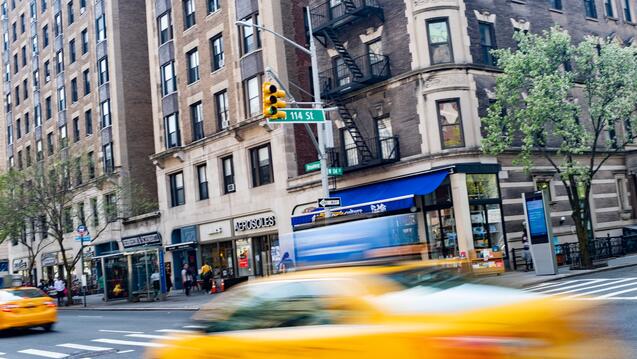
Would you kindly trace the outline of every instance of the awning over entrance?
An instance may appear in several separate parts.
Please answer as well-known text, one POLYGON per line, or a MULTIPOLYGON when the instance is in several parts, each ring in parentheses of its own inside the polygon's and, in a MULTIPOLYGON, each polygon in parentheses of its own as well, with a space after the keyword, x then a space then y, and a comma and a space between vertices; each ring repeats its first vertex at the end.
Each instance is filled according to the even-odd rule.
POLYGON ((167 245, 164 247, 166 251, 173 251, 187 249, 195 248, 197 244, 198 243, 194 241, 191 241, 187 242, 183 242, 175 244, 167 245))
MULTIPOLYGON (((407 209, 415 205, 414 195, 425 195, 434 192, 448 176, 448 170, 443 170, 376 183, 330 193, 332 197, 340 197, 343 206, 331 209, 332 214, 336 216, 370 213, 392 212, 407 209)), ((306 213, 292 216, 292 226, 295 227, 314 222, 317 218, 321 218, 324 211, 321 209, 306 213)))

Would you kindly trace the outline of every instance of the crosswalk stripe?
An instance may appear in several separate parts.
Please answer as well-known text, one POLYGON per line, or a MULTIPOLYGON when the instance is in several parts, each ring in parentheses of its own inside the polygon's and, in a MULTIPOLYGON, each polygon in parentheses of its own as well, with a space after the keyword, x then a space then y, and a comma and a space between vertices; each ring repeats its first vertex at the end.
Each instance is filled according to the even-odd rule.
MULTIPOLYGON (((608 285, 600 286, 595 286, 584 289, 587 291, 580 293, 574 294, 569 296, 569 298, 574 298, 586 296, 597 293, 604 292, 615 289, 631 286, 637 286, 637 283, 633 282, 618 285, 606 286, 608 285), (603 287, 595 290, 590 290, 590 289, 599 287, 603 287)), ((575 292, 575 290, 559 293, 561 295, 568 293, 575 292)), ((618 281, 611 284, 619 283, 623 281, 618 281)))
POLYGON ((164 344, 148 342, 128 341, 124 340, 110 339, 94 339, 93 342, 96 342, 108 344, 127 345, 131 346, 154 347, 165 347, 165 345, 164 344))
POLYGON ((183 326, 184 329, 205 329, 206 327, 207 326, 199 325, 186 325, 188 326, 183 326))
POLYGON ((565 290, 574 288, 581 287, 595 283, 602 282, 602 281, 606 281, 609 279, 594 279, 590 281, 590 282, 571 285, 560 287, 555 288, 547 290, 540 290, 536 291, 537 293, 546 294, 557 292, 565 290))
POLYGON ((637 291, 637 287, 633 287, 633 288, 628 289, 610 293, 600 296, 594 298, 596 299, 603 299, 612 297, 617 295, 620 294, 636 291, 637 291))
POLYGON ((143 332, 138 331, 134 331, 116 330, 99 330, 100 332, 115 333, 133 334, 142 334, 143 332))
POLYGON ((557 286, 569 284, 582 281, 581 279, 579 280, 572 280, 564 282, 549 282, 541 283, 537 285, 525 288, 524 287, 524 291, 532 291, 544 289, 551 287, 555 287, 557 286))
POLYGON ((196 331, 190 330, 172 329, 163 329, 159 330, 156 330, 156 332, 165 333, 196 333, 196 331))
POLYGON ((32 349, 27 349, 25 350, 20 350, 19 353, 27 354, 37 356, 60 359, 61 358, 65 358, 69 356, 68 354, 61 353, 42 350, 32 349))
POLYGON ((134 350, 122 350, 124 351, 119 351, 116 353, 121 354, 134 352, 134 350))
POLYGON ((171 336, 158 335, 144 334, 130 334, 125 336, 128 337, 141 338, 150 339, 174 339, 177 337, 171 336))
POLYGON ((84 345, 71 343, 67 343, 63 344, 59 344, 56 346, 68 348, 75 349, 90 351, 106 351, 113 350, 113 348, 100 347, 84 345))

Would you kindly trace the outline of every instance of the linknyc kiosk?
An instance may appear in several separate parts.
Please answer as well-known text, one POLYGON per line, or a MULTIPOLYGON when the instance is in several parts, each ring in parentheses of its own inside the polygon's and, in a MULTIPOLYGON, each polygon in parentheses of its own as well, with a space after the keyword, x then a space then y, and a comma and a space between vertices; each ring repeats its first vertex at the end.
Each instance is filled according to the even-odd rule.
POLYGON ((544 191, 536 191, 522 194, 526 221, 526 226, 527 236, 530 242, 530 249, 533 261, 533 265, 536 275, 553 275, 558 273, 557 268, 557 262, 552 237, 552 228, 550 220, 550 212, 549 212, 544 191))

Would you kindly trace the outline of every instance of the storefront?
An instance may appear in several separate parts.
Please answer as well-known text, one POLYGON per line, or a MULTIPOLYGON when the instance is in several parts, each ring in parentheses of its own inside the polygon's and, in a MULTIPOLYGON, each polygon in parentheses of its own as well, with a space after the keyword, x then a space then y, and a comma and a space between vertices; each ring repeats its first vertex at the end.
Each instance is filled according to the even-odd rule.
POLYGON ((60 252, 55 252, 43 253, 41 256, 42 278, 49 283, 51 283, 58 278, 65 278, 65 273, 60 254, 60 252))
POLYGON ((181 272, 185 264, 188 264, 190 272, 195 276, 200 266, 198 259, 198 245, 197 226, 193 226, 195 225, 174 229, 171 234, 171 244, 165 246, 165 251, 172 253, 172 263, 166 263, 168 267, 172 269, 174 288, 177 289, 183 289, 183 284, 181 272))
POLYGON ((28 270, 29 266, 29 258, 25 257, 23 258, 17 258, 12 261, 12 273, 16 275, 19 275, 22 279, 23 283, 27 283, 28 282, 30 278, 30 274, 28 270))
MULTIPOLYGON (((331 210, 332 216, 326 220, 323 209, 306 207, 302 213, 292 214, 292 224, 295 236, 292 241, 305 241, 300 232, 313 230, 314 241, 325 246, 336 245, 328 243, 331 233, 347 230, 352 241, 350 245, 379 253, 378 248, 372 248, 368 245, 396 247, 421 243, 426 245, 423 257, 433 259, 441 258, 468 257, 476 250, 487 249, 506 255, 507 243, 501 213, 501 199, 497 175, 499 169, 498 165, 462 164, 411 176, 369 184, 333 192, 330 196, 341 198, 343 206, 331 210), (384 227, 407 229, 401 223, 414 222, 406 233, 418 233, 416 238, 402 235, 390 241, 377 241, 376 236, 387 236, 384 227), (358 230, 341 225, 347 222, 357 222, 358 230), (382 226, 378 226, 373 220, 380 217, 387 217, 382 226), (377 228, 378 233, 370 232, 371 228, 377 228)), ((340 251, 335 247, 330 247, 332 251, 340 251)))

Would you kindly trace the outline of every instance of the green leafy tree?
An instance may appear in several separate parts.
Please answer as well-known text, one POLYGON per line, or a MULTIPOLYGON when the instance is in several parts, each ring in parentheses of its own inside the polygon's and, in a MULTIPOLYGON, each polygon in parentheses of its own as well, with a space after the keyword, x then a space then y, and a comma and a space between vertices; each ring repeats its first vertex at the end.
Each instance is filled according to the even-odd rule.
POLYGON ((637 81, 637 49, 625 46, 613 40, 588 37, 578 44, 574 44, 569 34, 557 26, 541 34, 519 33, 514 36, 519 43, 518 50, 504 49, 495 50, 494 54, 503 72, 496 80, 496 100, 483 120, 484 131, 483 150, 492 156, 507 153, 516 154, 516 161, 530 171, 536 161, 549 162, 566 190, 579 243, 581 266, 587 268, 593 266, 588 244, 594 233, 592 229, 590 201, 592 180, 608 159, 624 150, 625 146, 633 142, 633 131, 636 127, 637 81))

